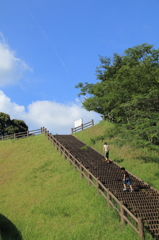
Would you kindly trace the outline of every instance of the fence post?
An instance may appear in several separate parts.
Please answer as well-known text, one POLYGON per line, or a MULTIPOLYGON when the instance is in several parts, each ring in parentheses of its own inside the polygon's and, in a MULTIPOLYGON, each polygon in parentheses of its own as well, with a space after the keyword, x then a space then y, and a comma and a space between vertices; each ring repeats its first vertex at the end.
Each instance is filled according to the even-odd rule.
POLYGON ((92 126, 94 126, 94 120, 92 118, 92 126))
POLYGON ((83 130, 83 124, 81 124, 81 130, 83 130))
POLYGON ((73 164, 72 163, 70 157, 69 160, 69 165, 73 164))
POLYGON ((47 134, 47 129, 45 127, 45 137, 47 134))
POLYGON ((60 147, 60 157, 62 155, 62 151, 60 147))
POLYGON ((77 160, 73 159, 74 165, 74 170, 76 170, 76 161, 77 160))
POLYGON ((52 137, 52 146, 56 148, 56 143, 53 136, 52 137))
POLYGON ((124 210, 122 206, 123 206, 123 201, 121 201, 120 204, 120 213, 122 224, 125 224, 124 215, 124 210))
POLYGON ((84 177, 83 176, 82 171, 83 169, 81 163, 80 164, 80 178, 84 177))
POLYGON ((107 194, 108 207, 110 207, 110 201, 109 203, 110 199, 109 189, 108 187, 107 194))
POLYGON ((4 140, 3 134, 2 136, 2 140, 4 140))
POLYGON ((16 138, 16 134, 14 132, 14 140, 16 138))
POLYGON ((71 132, 73 135, 73 128, 71 128, 71 132))
POLYGON ((96 181, 96 188, 98 195, 99 193, 99 180, 97 176, 96 181))
POLYGON ((29 135, 29 131, 27 131, 27 138, 29 135))
POLYGON ((61 157, 62 153, 62 150, 60 144, 58 150, 59 148, 59 154, 61 157))
POLYGON ((90 186, 90 175, 88 170, 88 186, 90 186))
POLYGON ((49 131, 46 131, 46 136, 49 141, 49 137, 50 135, 49 131))
POLYGON ((54 148, 54 141, 52 137, 52 145, 54 148))
POLYGON ((64 160, 66 160, 67 159, 66 152, 65 150, 64 152, 64 160))
POLYGON ((70 153, 68 156, 69 164, 70 166, 72 164, 71 159, 70 153))
POLYGON ((139 231, 139 235, 142 240, 144 239, 144 232, 143 225, 142 218, 138 218, 138 223, 139 231))

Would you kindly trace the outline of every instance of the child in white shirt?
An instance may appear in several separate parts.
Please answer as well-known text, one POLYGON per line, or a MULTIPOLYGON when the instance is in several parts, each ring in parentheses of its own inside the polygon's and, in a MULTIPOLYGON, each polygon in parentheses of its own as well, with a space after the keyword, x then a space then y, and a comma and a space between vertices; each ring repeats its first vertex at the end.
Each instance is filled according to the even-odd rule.
POLYGON ((105 155, 105 160, 108 164, 110 162, 109 159, 109 146, 106 141, 105 143, 104 141, 103 150, 105 153, 104 157, 105 155))

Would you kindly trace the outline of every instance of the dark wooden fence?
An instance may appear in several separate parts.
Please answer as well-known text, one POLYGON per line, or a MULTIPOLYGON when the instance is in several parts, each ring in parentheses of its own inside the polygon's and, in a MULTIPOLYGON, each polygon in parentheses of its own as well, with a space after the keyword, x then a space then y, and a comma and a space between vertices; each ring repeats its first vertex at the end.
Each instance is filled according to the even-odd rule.
POLYGON ((140 218, 135 217, 123 204, 123 202, 118 200, 111 192, 108 188, 107 188, 87 169, 68 151, 54 136, 47 131, 47 129, 43 128, 42 132, 44 133, 48 140, 50 140, 52 143, 56 148, 56 149, 60 151, 60 154, 64 153, 64 160, 68 159, 69 163, 74 165, 74 170, 78 169, 80 171, 80 175, 81 179, 84 175, 88 181, 88 185, 92 184, 97 190, 97 193, 100 193, 107 200, 108 206, 111 206, 117 211, 121 218, 121 221, 123 224, 128 223, 139 235, 141 239, 144 239, 144 231, 142 219, 140 218))
POLYGON ((94 126, 94 120, 92 119, 91 121, 84 124, 81 124, 80 126, 73 128, 71 128, 71 133, 73 134, 75 132, 81 131, 91 126, 94 126))
POLYGON ((15 139, 24 138, 30 136, 34 136, 42 133, 43 129, 44 128, 41 128, 39 129, 28 131, 17 133, 12 134, 3 136, 1 136, 0 140, 15 139))

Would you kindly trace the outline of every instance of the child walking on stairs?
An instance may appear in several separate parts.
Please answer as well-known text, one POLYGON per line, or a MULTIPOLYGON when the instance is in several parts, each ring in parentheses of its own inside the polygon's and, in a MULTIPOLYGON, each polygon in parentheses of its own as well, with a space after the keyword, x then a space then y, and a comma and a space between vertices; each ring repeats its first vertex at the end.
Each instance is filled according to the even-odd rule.
POLYGON ((127 184, 130 188, 131 193, 133 190, 130 179, 128 172, 126 172, 124 167, 122 167, 121 170, 124 175, 123 179, 124 189, 122 190, 126 191, 127 189, 127 184))

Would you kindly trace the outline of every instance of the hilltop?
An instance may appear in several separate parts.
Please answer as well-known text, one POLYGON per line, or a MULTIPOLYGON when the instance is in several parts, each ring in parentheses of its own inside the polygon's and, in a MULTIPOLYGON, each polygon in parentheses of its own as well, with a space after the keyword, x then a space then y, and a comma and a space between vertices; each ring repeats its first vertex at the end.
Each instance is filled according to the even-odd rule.
MULTIPOLYGON (((69 166, 68 161, 64 161, 63 157, 52 146, 47 140, 44 135, 40 135, 18 140, 8 140, 0 142, 0 165, 1 169, 0 182, 1 189, 0 206, 0 222, 2 238, 4 240, 8 239, 13 240, 71 240, 95 240, 93 239, 108 240, 117 239, 139 239, 138 235, 127 225, 123 227, 118 216, 112 209, 107 207, 107 203, 102 196, 96 194, 96 189, 92 186, 88 188, 86 179, 80 180, 78 171, 74 171, 73 166, 69 166)), ((147 239, 152 239, 151 237, 147 236, 147 239)))

